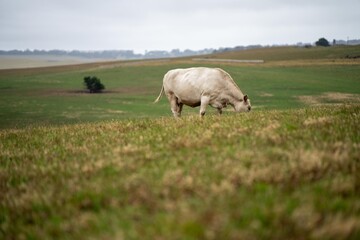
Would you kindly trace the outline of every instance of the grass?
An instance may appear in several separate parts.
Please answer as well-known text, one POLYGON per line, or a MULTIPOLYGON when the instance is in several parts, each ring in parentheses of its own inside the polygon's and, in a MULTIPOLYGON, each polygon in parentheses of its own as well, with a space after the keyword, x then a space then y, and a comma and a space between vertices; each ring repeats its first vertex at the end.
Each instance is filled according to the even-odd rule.
MULTIPOLYGON (((230 73, 242 90, 250 96, 254 111, 238 114, 226 111, 221 117, 209 109, 203 121, 198 116, 197 109, 185 108, 182 120, 175 120, 171 115, 167 101, 163 99, 159 104, 151 104, 160 91, 162 75, 169 69, 196 65, 189 58, 168 60, 95 63, 82 65, 0 71, 0 239, 358 239, 360 235, 360 96, 360 67, 358 59, 342 59, 343 54, 356 53, 357 49, 342 47, 342 52, 337 48, 291 49, 265 49, 262 55, 268 58, 263 65, 239 64, 203 64, 213 67, 221 67, 230 73), (104 94, 87 94, 82 92, 82 78, 88 75, 97 75, 108 89, 104 94)), ((255 50, 245 53, 257 58, 260 53, 255 50)))
POLYGON ((301 239, 357 239, 360 235, 360 162, 359 105, 344 105, 335 107, 321 107, 293 110, 265 110, 252 112, 248 114, 228 114, 221 117, 211 115, 202 120, 194 116, 187 116, 178 122, 170 117, 69 125, 61 127, 31 127, 15 130, 3 130, 0 134, 1 203, 0 222, 2 239, 87 239, 91 238, 114 239, 301 239))

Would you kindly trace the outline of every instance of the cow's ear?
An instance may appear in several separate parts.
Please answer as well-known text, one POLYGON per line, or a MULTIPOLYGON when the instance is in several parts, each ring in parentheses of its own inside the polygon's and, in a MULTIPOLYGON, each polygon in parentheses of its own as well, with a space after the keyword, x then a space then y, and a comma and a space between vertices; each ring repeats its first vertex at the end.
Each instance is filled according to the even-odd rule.
POLYGON ((246 96, 245 94, 243 98, 244 102, 247 102, 248 98, 247 94, 246 96))

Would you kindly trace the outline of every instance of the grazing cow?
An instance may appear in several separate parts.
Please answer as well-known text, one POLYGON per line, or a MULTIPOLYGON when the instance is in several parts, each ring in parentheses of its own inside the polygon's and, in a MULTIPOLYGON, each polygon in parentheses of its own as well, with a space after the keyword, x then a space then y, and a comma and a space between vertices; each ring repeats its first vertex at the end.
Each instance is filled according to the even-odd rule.
POLYGON ((174 117, 180 117, 183 105, 194 107, 200 106, 200 115, 204 117, 207 105, 209 105, 217 109, 219 114, 223 113, 221 109, 231 105, 236 112, 246 112, 251 110, 251 105, 248 96, 243 94, 242 92, 228 73, 219 68, 213 68, 197 67, 199 68, 177 69, 171 70, 166 73, 163 79, 163 85, 160 93, 155 103, 159 101, 164 92, 169 100, 174 117))

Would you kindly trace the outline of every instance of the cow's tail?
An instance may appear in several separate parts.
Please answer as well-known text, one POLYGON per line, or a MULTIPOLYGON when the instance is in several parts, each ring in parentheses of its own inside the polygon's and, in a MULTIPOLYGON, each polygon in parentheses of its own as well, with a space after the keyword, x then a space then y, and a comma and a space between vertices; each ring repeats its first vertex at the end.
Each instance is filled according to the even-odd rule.
POLYGON ((163 94, 164 90, 164 86, 162 86, 160 93, 156 100, 155 99, 154 103, 157 103, 161 98, 163 94))

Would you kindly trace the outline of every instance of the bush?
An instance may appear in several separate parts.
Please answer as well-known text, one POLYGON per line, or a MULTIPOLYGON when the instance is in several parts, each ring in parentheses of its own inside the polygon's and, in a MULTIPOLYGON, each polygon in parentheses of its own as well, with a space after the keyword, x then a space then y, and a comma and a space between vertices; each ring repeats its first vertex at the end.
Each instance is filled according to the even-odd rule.
POLYGON ((330 46, 330 45, 327 39, 323 38, 321 38, 315 43, 317 47, 318 46, 324 46, 325 47, 330 46))
POLYGON ((86 87, 90 92, 90 93, 94 93, 101 92, 104 88, 105 90, 105 86, 101 83, 100 79, 95 76, 88 76, 84 77, 84 84, 86 87))

